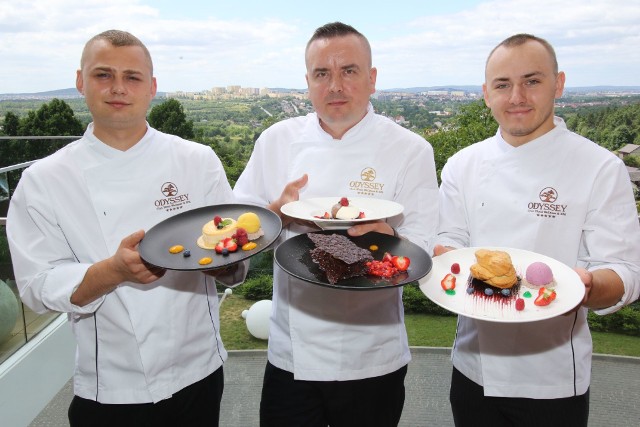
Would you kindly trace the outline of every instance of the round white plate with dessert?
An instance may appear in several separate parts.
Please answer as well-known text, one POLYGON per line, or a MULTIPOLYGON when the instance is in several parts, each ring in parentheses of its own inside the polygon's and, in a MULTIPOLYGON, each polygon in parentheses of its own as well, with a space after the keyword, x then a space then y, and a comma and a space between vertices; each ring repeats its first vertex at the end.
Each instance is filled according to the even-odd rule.
MULTIPOLYGON (((407 240, 376 232, 370 232, 364 235, 356 237, 348 236, 346 230, 324 230, 316 232, 301 234, 286 240, 275 249, 274 256, 276 263, 289 274, 312 284, 343 290, 371 290, 391 288, 415 282, 426 275, 432 267, 431 257, 419 246, 407 240), (357 259, 348 266, 334 266, 341 271, 332 280, 328 276, 327 271, 321 268, 317 258, 314 260, 312 251, 319 246, 308 235, 333 237, 337 245, 341 246, 345 243, 355 245, 348 252, 357 253, 356 258, 365 254, 361 259, 357 259), (382 277, 366 274, 362 268, 365 260, 381 261, 385 253, 408 258, 410 261, 406 270, 399 272, 390 277, 382 277), (353 272, 356 268, 360 268, 353 277, 345 277, 353 272), (345 237, 349 241, 344 243, 345 237)), ((336 262, 333 256, 329 256, 332 263, 336 262)), ((339 251, 345 248, 338 248, 339 251)), ((340 258, 341 254, 335 257, 340 258)))
POLYGON ((266 249, 278 238, 282 229, 282 223, 278 215, 267 209, 251 205, 241 204, 222 204, 198 208, 178 214, 156 225, 147 231, 139 246, 139 253, 143 260, 153 265, 172 270, 207 270, 225 267, 237 263, 257 254, 266 249))
POLYGON ((301 200, 288 203, 281 207, 281 212, 290 217, 314 222, 319 227, 324 230, 349 228, 356 223, 384 219, 403 213, 403 206, 397 202, 381 199, 357 197, 321 197, 301 200))
POLYGON ((512 323, 530 322, 548 319, 567 313, 576 307, 583 300, 585 288, 578 274, 570 267, 550 257, 529 251, 512 248, 491 247, 481 248, 473 247, 453 250, 433 258, 433 267, 429 274, 420 280, 419 285, 423 293, 436 304, 454 313, 477 319, 497 322, 512 323), (496 276, 490 277, 482 258, 489 253, 504 257, 504 252, 510 257, 511 271, 506 273, 508 266, 496 276), (515 285, 511 283, 515 274, 515 285), (496 285, 488 284, 485 279, 496 285))

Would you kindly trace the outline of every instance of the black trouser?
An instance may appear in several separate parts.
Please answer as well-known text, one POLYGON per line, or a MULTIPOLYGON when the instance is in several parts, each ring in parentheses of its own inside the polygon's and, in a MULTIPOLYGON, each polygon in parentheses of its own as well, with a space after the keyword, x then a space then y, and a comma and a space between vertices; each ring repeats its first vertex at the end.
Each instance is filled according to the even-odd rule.
POLYGON ((295 426, 314 427, 343 427, 395 427, 399 422, 404 404, 405 395, 404 380, 407 370, 405 366, 394 372, 382 376, 353 381, 310 381, 294 380, 292 372, 284 371, 267 362, 264 379, 260 409, 260 426, 265 427, 291 427, 295 426))
POLYGON ((128 427, 152 427, 182 427, 219 426, 220 403, 222 398, 224 383, 223 367, 220 368, 207 377, 177 392, 170 398, 157 403, 129 404, 102 404, 95 401, 74 396, 68 411, 70 427, 128 427))
POLYGON ((579 396, 554 399, 537 399, 484 396, 483 387, 470 380, 457 369, 453 368, 450 397, 454 420, 456 427, 509 427, 513 426, 524 427, 569 427, 576 427, 587 426, 589 410, 589 391, 579 396))

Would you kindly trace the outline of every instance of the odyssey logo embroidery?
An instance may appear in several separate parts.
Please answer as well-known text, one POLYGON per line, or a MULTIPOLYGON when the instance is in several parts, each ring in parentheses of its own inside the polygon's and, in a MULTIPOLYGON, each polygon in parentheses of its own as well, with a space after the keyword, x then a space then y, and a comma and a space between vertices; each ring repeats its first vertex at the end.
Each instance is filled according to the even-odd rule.
POLYGON ((365 167, 360 173, 360 180, 352 180, 349 184, 350 190, 355 192, 355 194, 363 196, 372 196, 376 194, 383 194, 383 189, 385 184, 375 182, 377 175, 376 170, 371 167, 365 167))
POLYGON ((545 187, 539 192, 538 197, 541 202, 530 202, 528 205, 528 212, 533 213, 538 217, 555 218, 558 216, 566 216, 567 205, 554 203, 558 200, 559 196, 558 192, 552 187, 545 187))
POLYGON ((160 190, 164 197, 155 201, 156 210, 174 211, 183 209, 186 205, 190 204, 189 195, 187 194, 180 195, 178 187, 174 182, 164 182, 161 187, 160 190))

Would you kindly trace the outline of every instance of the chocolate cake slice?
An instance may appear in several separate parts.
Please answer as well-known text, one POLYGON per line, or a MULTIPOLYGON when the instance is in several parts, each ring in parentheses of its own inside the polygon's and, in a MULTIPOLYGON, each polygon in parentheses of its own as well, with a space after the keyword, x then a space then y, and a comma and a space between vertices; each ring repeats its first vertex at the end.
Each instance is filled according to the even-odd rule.
POLYGON ((312 240, 316 247, 309 252, 313 261, 318 264, 320 269, 326 273, 328 280, 332 285, 343 279, 360 276, 366 274, 366 262, 374 259, 368 250, 359 247, 345 236, 337 234, 329 234, 307 233, 307 236, 312 240))

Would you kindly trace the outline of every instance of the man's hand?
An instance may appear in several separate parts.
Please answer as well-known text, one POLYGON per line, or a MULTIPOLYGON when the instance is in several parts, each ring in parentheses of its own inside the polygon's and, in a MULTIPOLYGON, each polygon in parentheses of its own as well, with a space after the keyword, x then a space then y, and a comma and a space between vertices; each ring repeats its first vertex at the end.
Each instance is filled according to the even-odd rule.
POLYGON ((122 239, 120 245, 116 252, 111 259, 110 266, 119 276, 119 283, 127 281, 143 284, 148 284, 153 282, 161 277, 165 274, 166 270, 158 267, 152 266, 144 262, 141 258, 138 251, 138 246, 145 234, 144 230, 140 230, 122 239))
POLYGON ((394 230, 388 223, 381 221, 374 221, 372 222, 360 223, 351 227, 347 230, 348 234, 353 237, 360 236, 373 231, 381 233, 390 235, 394 235, 394 230))
POLYGON ((138 246, 145 233, 142 229, 122 239, 120 244, 115 254, 111 257, 93 264, 87 271, 82 281, 69 300, 76 306, 84 306, 110 292, 122 283, 126 281, 143 284, 149 284, 159 279, 165 274, 166 270, 146 264, 140 257, 138 250, 138 246))
POLYGON ((442 245, 435 245, 434 250, 434 252, 433 257, 438 256, 455 249, 456 248, 450 247, 446 247, 442 245))
POLYGON ((581 304, 582 305, 591 309, 600 309, 610 307, 618 303, 623 296, 625 291, 624 285, 619 275, 614 271, 610 269, 598 269, 591 272, 581 268, 573 269, 577 272, 585 286, 585 295, 581 304))
POLYGON ((289 223, 292 219, 288 218, 283 218, 283 215, 280 209, 284 205, 291 202, 299 200, 299 191, 308 183, 308 175, 305 174, 301 177, 288 183, 285 187, 280 197, 276 200, 267 206, 267 208, 279 215, 283 221, 283 226, 289 223))

